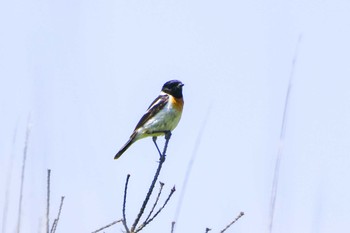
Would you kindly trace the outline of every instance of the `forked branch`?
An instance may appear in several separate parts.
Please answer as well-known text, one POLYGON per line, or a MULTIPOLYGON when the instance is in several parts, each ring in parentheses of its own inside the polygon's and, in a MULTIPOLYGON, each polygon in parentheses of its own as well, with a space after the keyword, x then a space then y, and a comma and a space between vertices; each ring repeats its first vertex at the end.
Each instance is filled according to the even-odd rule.
POLYGON ((156 182, 159 176, 162 166, 165 161, 166 154, 168 143, 171 137, 171 133, 170 131, 165 133, 165 145, 163 151, 164 152, 160 155, 158 167, 156 171, 155 175, 149 189, 147 194, 145 198, 138 214, 131 228, 130 232, 135 232, 135 230, 142 216, 149 201, 150 197, 152 193, 156 182))

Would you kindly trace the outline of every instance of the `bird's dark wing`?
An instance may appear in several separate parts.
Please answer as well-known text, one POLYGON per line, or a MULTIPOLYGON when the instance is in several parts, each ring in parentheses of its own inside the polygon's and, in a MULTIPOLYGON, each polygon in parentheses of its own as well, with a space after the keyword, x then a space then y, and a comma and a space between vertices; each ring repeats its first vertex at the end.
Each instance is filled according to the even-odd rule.
POLYGON ((145 124, 145 122, 146 122, 154 116, 167 104, 169 97, 168 95, 159 95, 151 104, 147 110, 147 111, 140 120, 135 128, 136 129, 145 124))

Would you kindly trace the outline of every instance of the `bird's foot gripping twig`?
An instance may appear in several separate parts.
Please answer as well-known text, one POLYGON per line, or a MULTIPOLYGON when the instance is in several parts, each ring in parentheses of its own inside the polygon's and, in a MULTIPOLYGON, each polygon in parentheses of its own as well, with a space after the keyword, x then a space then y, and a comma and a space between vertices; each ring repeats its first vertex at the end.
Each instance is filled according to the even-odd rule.
POLYGON ((165 139, 168 140, 170 139, 172 134, 171 131, 165 131, 165 139))

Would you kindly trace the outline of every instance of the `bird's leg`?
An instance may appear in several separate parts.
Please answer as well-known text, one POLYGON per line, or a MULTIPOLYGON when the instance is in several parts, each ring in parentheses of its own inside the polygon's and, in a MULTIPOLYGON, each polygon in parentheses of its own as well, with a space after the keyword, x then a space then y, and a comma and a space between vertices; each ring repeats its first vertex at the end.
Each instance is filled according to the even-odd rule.
POLYGON ((161 152, 156 142, 157 138, 156 136, 153 136, 152 139, 156 147, 159 154, 162 159, 165 159, 165 153, 168 145, 168 141, 170 140, 172 134, 170 130, 165 130, 167 131, 155 131, 152 133, 164 133, 165 135, 165 141, 166 139, 163 155, 161 152))
POLYGON ((165 131, 165 140, 170 140, 172 134, 170 130, 169 131, 165 131))
POLYGON ((160 156, 162 156, 161 152, 156 142, 157 138, 156 136, 153 136, 152 139, 155 145, 160 156))

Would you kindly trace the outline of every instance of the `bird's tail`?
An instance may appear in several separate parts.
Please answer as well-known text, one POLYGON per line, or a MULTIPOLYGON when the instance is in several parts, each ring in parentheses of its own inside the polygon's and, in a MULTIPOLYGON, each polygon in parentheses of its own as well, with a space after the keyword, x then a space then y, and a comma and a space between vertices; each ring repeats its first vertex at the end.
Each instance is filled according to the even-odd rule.
POLYGON ((115 156, 114 158, 115 160, 119 158, 137 139, 136 138, 136 134, 134 134, 136 133, 132 134, 130 138, 118 152, 115 156))

